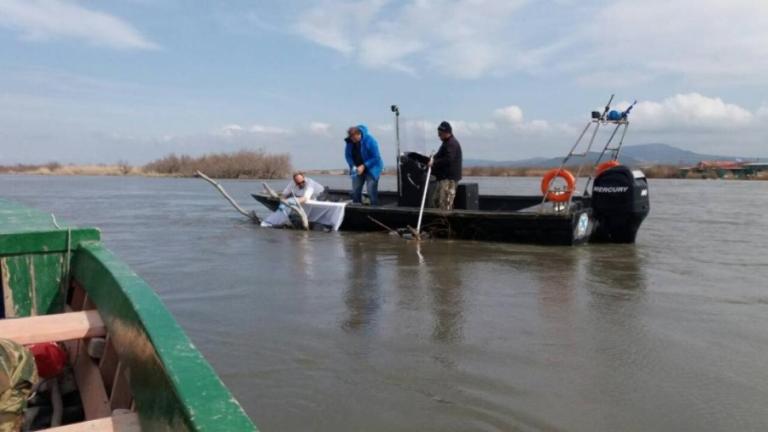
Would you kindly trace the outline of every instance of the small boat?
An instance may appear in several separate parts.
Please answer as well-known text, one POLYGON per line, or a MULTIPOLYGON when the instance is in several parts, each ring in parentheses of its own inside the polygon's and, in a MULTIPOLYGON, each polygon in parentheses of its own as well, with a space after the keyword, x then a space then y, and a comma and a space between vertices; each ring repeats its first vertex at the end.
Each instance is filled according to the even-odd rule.
MULTIPOLYGON (((424 230, 436 237, 542 244, 573 245, 594 242, 633 243, 640 226, 650 210, 648 183, 642 171, 621 165, 618 159, 629 123, 628 116, 632 106, 622 112, 609 110, 613 95, 602 113, 595 111, 559 168, 553 168, 542 178, 541 195, 512 196, 508 195, 481 195, 477 183, 459 183, 453 211, 445 211, 433 208, 422 208, 425 196, 430 195, 435 183, 427 179, 428 156, 414 152, 401 153, 398 146, 398 190, 394 192, 379 192, 379 206, 348 203, 345 208, 343 220, 338 229, 346 231, 376 231, 416 226, 421 215, 424 230), (610 128, 610 135, 589 171, 584 193, 576 195, 576 181, 580 176, 584 163, 578 165, 575 176, 567 169, 575 159, 589 156, 600 127, 610 128), (563 187, 556 186, 556 178, 566 182, 563 187)), ((253 193, 252 197, 272 211, 278 208, 280 199, 269 193, 253 193)), ((348 191, 327 189, 327 200, 344 202, 350 199, 348 191)), ((398 131, 399 109, 392 106, 398 131)))
POLYGON ((61 227, 51 215, 0 198, 0 267, 2 290, 0 298, 0 338, 34 352, 39 380, 24 412, 25 430, 78 431, 255 431, 255 426, 209 364, 195 347, 152 289, 125 264, 103 246, 98 229, 61 227), (60 368, 51 368, 50 363, 58 358, 61 362, 60 368), (41 362, 38 352, 52 354, 41 362))

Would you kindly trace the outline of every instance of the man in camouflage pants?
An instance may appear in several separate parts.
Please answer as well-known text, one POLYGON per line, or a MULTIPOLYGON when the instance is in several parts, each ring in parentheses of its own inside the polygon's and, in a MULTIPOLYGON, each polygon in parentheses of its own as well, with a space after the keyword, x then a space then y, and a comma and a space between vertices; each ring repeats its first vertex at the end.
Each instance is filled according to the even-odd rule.
POLYGON ((451 126, 448 122, 444 121, 438 126, 438 134, 442 142, 441 146, 431 162, 432 172, 435 176, 437 181, 437 186, 432 196, 432 206, 444 210, 453 210, 453 206, 456 193, 457 183, 462 179, 462 152, 460 144, 453 135, 451 126))
POLYGON ((33 386, 38 380, 34 357, 26 348, 12 341, 5 339, 0 339, 0 432, 15 432, 20 430, 23 417, 23 413, 33 386))

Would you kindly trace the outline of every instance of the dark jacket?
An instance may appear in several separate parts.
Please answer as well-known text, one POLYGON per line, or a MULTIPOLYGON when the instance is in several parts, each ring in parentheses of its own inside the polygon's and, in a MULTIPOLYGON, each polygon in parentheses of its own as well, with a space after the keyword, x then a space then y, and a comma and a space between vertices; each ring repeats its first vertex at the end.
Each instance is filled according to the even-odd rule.
MULTIPOLYGON (((382 172, 384 163, 380 155, 378 143, 374 137, 370 135, 366 126, 358 124, 357 128, 361 131, 362 137, 360 145, 360 152, 366 170, 374 179, 378 180, 382 172)), ((353 148, 354 144, 346 138, 345 158, 350 169, 350 176, 356 175, 354 158, 353 153, 353 148)))
POLYGON ((437 180, 451 180, 460 181, 462 177, 462 152, 460 144, 453 135, 449 139, 443 142, 438 151, 434 156, 433 163, 432 172, 435 176, 437 180))

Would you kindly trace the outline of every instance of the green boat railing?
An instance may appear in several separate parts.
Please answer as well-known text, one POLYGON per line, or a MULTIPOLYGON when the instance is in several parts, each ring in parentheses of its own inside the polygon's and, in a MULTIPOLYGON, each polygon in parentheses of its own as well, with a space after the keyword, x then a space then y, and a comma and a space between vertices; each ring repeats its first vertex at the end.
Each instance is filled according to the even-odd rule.
POLYGON ((13 318, 64 312, 67 291, 72 284, 81 287, 100 314, 120 360, 128 370, 132 395, 143 430, 236 431, 256 431, 255 426, 203 356, 195 347, 152 289, 132 270, 102 245, 98 228, 61 228, 50 215, 0 198, 0 275, 2 286, 2 302, 0 317, 13 318))

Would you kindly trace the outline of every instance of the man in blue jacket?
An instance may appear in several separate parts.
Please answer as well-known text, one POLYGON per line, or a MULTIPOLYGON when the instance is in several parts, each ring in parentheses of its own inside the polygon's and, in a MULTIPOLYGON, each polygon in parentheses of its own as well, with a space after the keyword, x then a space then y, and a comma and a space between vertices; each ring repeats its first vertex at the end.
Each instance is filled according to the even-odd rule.
POLYGON ((379 178, 383 169, 383 161, 380 155, 379 146, 375 138, 369 134, 367 127, 364 125, 359 125, 348 128, 348 135, 346 139, 345 157, 349 167, 352 180, 352 199, 354 203, 362 203, 362 188, 365 183, 370 200, 371 205, 378 205, 378 184, 379 178))

